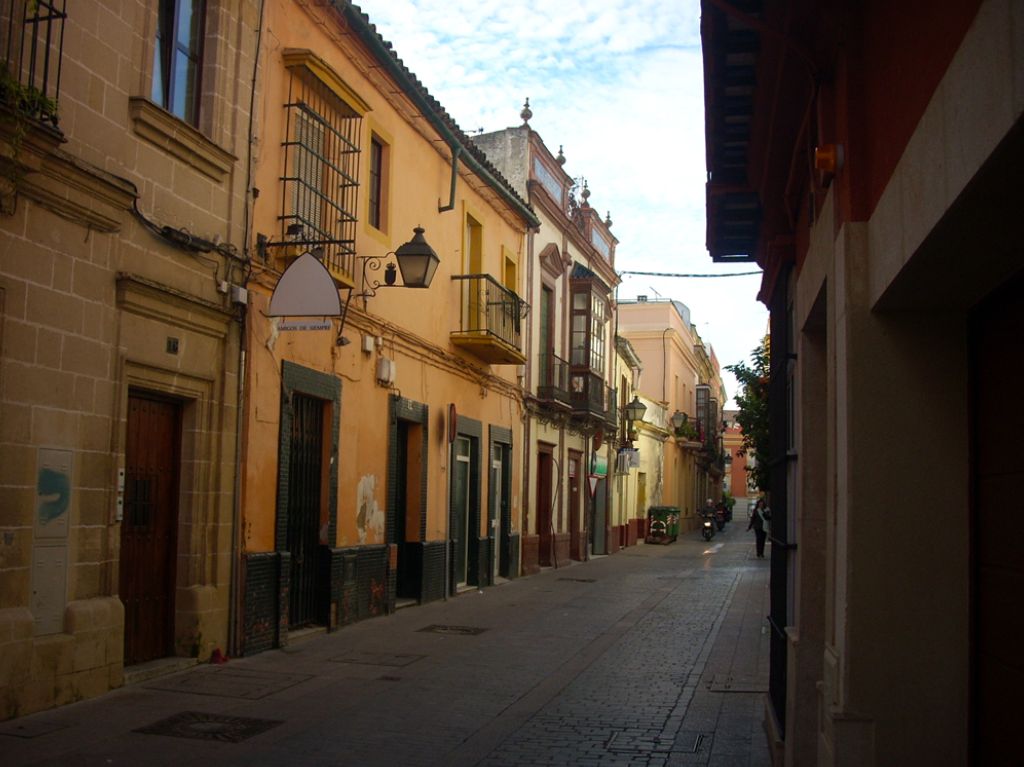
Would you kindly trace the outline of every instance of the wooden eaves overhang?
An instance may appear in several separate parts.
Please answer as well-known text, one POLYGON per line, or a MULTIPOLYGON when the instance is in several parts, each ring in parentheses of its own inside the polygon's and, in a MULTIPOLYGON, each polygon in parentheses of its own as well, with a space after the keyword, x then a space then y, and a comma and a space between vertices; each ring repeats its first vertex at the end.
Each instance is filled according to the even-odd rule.
POLYGON ((713 260, 720 262, 757 261, 765 270, 759 299, 768 301, 785 264, 796 260, 800 226, 806 232, 809 184, 815 183, 812 166, 821 115, 815 112, 821 87, 828 87, 830 52, 835 48, 842 8, 836 0, 701 0, 702 13, 701 28, 704 68, 707 181, 707 246, 713 260))
POLYGON ((330 4, 357 38, 375 58, 386 73, 448 147, 448 160, 453 163, 460 163, 484 183, 505 206, 530 229, 538 229, 541 223, 527 201, 522 198, 486 156, 459 127, 443 107, 426 89, 395 53, 391 44, 383 39, 365 14, 349 0, 329 0, 330 4))
MULTIPOLYGON (((750 150, 756 80, 756 66, 761 37, 756 30, 744 27, 712 0, 701 0, 701 25, 705 102, 705 127, 707 172, 706 195, 706 244, 714 262, 748 262, 757 260, 761 220, 761 202, 750 178, 750 150)), ((760 14, 762 0, 748 0, 740 4, 744 13, 760 14)))

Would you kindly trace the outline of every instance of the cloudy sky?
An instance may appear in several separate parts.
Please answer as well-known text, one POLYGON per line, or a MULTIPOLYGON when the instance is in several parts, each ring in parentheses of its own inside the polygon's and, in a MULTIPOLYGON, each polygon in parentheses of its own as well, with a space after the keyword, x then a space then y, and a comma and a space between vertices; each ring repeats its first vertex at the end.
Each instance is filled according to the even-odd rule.
MULTIPOLYGON (((757 270, 756 264, 714 265, 705 249, 703 96, 698 0, 431 0, 355 0, 404 62, 465 132, 492 131, 520 124, 519 114, 527 96, 533 113, 530 125, 554 152, 563 146, 569 175, 586 179, 592 194, 589 202, 602 213, 610 212, 617 240, 616 270, 712 274, 757 270)), ((621 301, 642 295, 678 299, 690 307, 692 320, 723 366, 747 359, 766 329, 767 311, 755 299, 760 283, 759 276, 687 279, 624 275, 618 294, 621 301)), ((723 370, 729 395, 735 396, 735 380, 723 370)))

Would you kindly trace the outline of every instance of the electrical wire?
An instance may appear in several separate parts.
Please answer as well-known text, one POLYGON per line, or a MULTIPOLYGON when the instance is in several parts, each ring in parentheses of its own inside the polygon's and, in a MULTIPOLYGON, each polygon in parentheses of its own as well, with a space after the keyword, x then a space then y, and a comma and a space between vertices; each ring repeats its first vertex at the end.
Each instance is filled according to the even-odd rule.
POLYGON ((625 275, 652 276, 659 277, 686 278, 721 278, 742 276, 759 275, 763 274, 762 270, 755 271, 732 273, 717 274, 705 273, 676 273, 637 271, 625 270, 616 273, 620 276, 625 275))

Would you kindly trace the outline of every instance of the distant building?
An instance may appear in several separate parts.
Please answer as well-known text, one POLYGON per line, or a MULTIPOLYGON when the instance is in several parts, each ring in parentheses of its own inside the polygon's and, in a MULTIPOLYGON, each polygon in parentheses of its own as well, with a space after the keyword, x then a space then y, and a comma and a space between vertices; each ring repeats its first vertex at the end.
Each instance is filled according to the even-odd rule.
POLYGON ((664 475, 662 489, 662 504, 679 507, 682 513, 681 529, 692 529, 697 526, 699 512, 709 498, 720 499, 724 466, 721 444, 721 409, 725 396, 717 360, 691 324, 688 306, 678 301, 660 300, 620 300, 618 304, 619 334, 629 341, 643 363, 644 372, 639 391, 666 409, 668 423, 674 437, 664 444, 664 475))
POLYGON ((612 517, 615 506, 613 476, 620 419, 616 386, 615 320, 614 289, 619 280, 614 268, 616 239, 612 234, 610 217, 601 218, 589 201, 591 193, 585 181, 577 182, 564 171, 561 149, 556 156, 527 122, 533 113, 525 106, 522 125, 474 137, 474 141, 531 204, 542 224, 528 234, 521 267, 525 286, 525 299, 532 309, 526 323, 526 361, 523 370, 526 414, 523 445, 523 571, 529 574, 564 561, 586 559, 589 552, 601 554, 614 550, 617 533, 612 517))
POLYGON ((743 449, 743 434, 742 429, 736 420, 737 411, 727 409, 723 414, 723 444, 724 466, 723 491, 727 492, 735 499, 734 514, 745 515, 749 507, 753 505, 754 490, 750 483, 747 470, 748 458, 743 449))

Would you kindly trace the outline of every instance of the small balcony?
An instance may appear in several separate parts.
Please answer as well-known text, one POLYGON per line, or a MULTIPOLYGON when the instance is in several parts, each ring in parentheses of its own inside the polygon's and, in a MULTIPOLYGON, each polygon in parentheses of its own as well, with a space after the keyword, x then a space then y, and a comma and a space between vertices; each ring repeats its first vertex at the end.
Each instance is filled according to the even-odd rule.
POLYGON ((615 390, 605 384, 604 379, 600 376, 590 372, 572 371, 570 375, 570 392, 573 411, 575 415, 589 416, 606 421, 614 428, 615 424, 614 415, 616 410, 615 397, 615 390))
POLYGON ((605 415, 605 421, 607 426, 613 431, 619 427, 619 414, 617 389, 608 387, 606 398, 608 403, 605 415))
POLYGON ((484 274, 455 275, 451 278, 460 283, 460 302, 461 316, 460 329, 451 333, 451 342, 489 364, 525 364, 526 358, 522 351, 522 320, 528 310, 528 305, 517 294, 501 285, 489 275, 484 274))
POLYGON ((569 387, 569 366, 567 362, 556 355, 549 353, 539 355, 538 362, 538 380, 537 395, 538 399, 547 404, 571 409, 572 403, 569 387))
POLYGON ((43 126, 58 132, 58 106, 64 30, 66 0, 38 0, 34 2, 11 0, 0 4, 0 17, 3 27, 0 43, 0 106, 15 114, 22 132, 28 127, 43 126))

